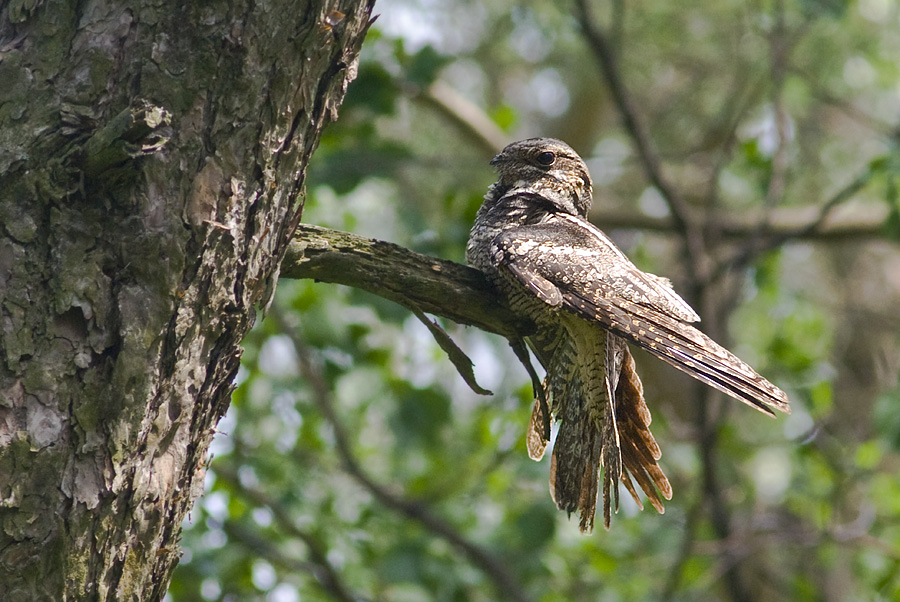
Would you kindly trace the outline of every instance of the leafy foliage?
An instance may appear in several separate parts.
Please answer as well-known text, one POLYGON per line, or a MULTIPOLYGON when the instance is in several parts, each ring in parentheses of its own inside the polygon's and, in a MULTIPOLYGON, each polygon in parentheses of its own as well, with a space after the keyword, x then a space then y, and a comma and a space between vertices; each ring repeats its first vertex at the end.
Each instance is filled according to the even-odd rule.
MULTIPOLYGON (((237 391, 214 448, 207 489, 184 534, 185 555, 168 596, 178 600, 473 600, 619 600, 890 599, 900 588, 900 480, 900 398, 897 302, 900 295, 896 183, 900 174, 894 140, 898 121, 898 7, 879 0, 854 3, 808 1, 755 5, 739 2, 610 4, 595 7, 601 27, 610 34, 625 84, 669 175, 697 213, 758 218, 742 231, 709 241, 711 259, 725 266, 702 289, 706 319, 729 325, 716 335, 791 395, 793 415, 774 421, 706 394, 693 383, 643 356, 638 360, 675 497, 663 517, 637 509, 625 495, 611 532, 585 537, 554 506, 547 493, 548 464, 528 461, 522 441, 530 413, 531 387, 504 340, 443 324, 474 361, 478 383, 495 392, 490 398, 472 394, 423 325, 401 308, 360 291, 311 282, 280 282, 272 310, 249 337, 237 391), (818 220, 863 224, 843 236, 806 236, 801 226, 818 220), (790 234, 767 252, 725 265, 776 228, 790 234), (473 549, 496 561, 487 566, 473 549), (839 192, 859 179, 845 199, 839 192)), ((313 160, 304 220, 393 241, 423 252, 461 261, 469 227, 492 176, 486 165, 493 149, 473 139, 450 109, 427 95, 436 81, 452 87, 510 139, 547 134, 566 139, 587 158, 596 182, 594 222, 623 213, 666 217, 670 211, 647 177, 573 13, 551 3, 407 2, 387 3, 364 49, 358 79, 313 160)), ((636 226, 610 232, 640 266, 671 277, 682 291, 691 281, 677 233, 645 231, 636 226)))

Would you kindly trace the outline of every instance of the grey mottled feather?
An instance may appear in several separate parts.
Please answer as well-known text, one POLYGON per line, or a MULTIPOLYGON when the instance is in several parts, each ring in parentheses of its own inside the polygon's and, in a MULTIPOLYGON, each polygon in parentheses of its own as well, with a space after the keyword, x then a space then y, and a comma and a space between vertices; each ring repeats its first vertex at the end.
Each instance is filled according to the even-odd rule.
POLYGON ((583 160, 569 147, 556 139, 529 139, 508 145, 492 162, 499 174, 476 217, 467 248, 468 263, 484 271, 515 311, 533 320, 538 330, 527 340, 547 373, 543 386, 548 408, 536 402, 526 440, 530 457, 540 459, 545 452, 551 417, 560 423, 551 460, 551 493, 559 509, 580 514, 582 531, 592 530, 601 466, 603 474, 604 524, 609 527, 611 508, 618 506, 619 479, 640 505, 634 480, 658 511, 663 512, 662 499, 671 499, 672 490, 658 463, 660 450, 649 430, 650 415, 626 340, 631 341, 692 376, 764 412, 789 411, 786 394, 690 324, 700 318, 664 279, 638 270, 586 216, 591 203, 591 180, 583 160))

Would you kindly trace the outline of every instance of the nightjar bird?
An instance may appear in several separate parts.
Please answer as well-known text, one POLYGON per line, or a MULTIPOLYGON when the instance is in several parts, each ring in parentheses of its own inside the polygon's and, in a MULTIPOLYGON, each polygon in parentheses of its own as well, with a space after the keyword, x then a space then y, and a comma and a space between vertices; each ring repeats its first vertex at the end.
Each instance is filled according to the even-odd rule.
POLYGON ((483 271, 516 312, 530 319, 537 328, 526 340, 547 374, 537 394, 527 437, 528 454, 538 461, 549 442, 551 417, 560 423, 551 458, 550 491, 559 509, 580 514, 580 530, 592 531, 602 466, 604 525, 609 529, 612 496, 617 510, 619 479, 641 507, 634 480, 661 514, 664 499, 671 499, 672 488, 658 464, 660 449, 649 430, 650 416, 627 340, 697 379, 765 413, 789 412, 787 396, 753 369, 690 324, 700 319, 694 311, 671 287, 668 280, 641 271, 586 217, 592 201, 592 182, 585 163, 568 145, 556 139, 534 138, 510 144, 491 161, 500 177, 489 189, 476 218, 467 247, 468 264, 483 271))

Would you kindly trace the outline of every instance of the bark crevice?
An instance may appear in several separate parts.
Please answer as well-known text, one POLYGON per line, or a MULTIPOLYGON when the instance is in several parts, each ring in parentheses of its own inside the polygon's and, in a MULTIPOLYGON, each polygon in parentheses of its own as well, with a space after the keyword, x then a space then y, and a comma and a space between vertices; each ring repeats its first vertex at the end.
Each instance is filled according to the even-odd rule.
POLYGON ((171 2, 155 5, 123 1, 101 6, 63 0, 0 13, 3 56, 0 65, 0 281, 0 591, 14 600, 158 600, 163 596, 178 555, 177 540, 183 519, 202 489, 207 450, 216 423, 227 407, 240 357, 240 342, 268 297, 293 223, 299 217, 306 165, 333 107, 339 106, 349 77, 348 58, 355 59, 370 21, 373 1, 316 0, 301 9, 287 0, 275 0, 265 7, 245 2, 195 5, 171 2), (336 10, 347 16, 339 29, 329 26, 326 17, 336 10))

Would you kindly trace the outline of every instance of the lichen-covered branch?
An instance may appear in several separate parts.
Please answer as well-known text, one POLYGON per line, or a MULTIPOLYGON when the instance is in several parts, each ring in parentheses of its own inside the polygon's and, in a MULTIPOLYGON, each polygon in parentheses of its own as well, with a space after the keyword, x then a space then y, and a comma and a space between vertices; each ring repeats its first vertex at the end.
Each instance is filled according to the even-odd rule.
POLYGON ((481 273, 474 269, 452 262, 416 253, 395 244, 319 227, 301 224, 289 248, 282 267, 282 276, 290 278, 311 278, 319 281, 354 286, 395 302, 414 311, 419 310, 514 339, 520 332, 529 332, 531 326, 511 313, 498 299, 481 273))

